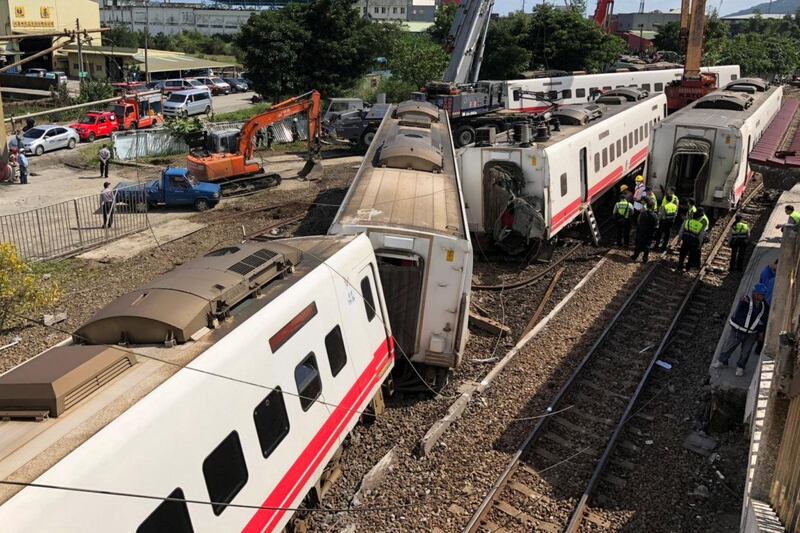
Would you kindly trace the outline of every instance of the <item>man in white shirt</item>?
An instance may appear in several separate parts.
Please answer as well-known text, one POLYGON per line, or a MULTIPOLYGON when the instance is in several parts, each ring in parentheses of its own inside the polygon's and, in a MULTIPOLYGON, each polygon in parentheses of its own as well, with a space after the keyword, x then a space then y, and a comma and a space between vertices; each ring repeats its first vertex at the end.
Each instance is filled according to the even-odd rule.
POLYGON ((109 228, 113 225, 114 197, 114 192, 110 186, 110 182, 104 182, 104 188, 101 194, 101 206, 103 217, 103 228, 109 228))
POLYGON ((100 178, 108 178, 108 171, 109 163, 111 156, 111 152, 104 143, 98 155, 100 162, 100 178))

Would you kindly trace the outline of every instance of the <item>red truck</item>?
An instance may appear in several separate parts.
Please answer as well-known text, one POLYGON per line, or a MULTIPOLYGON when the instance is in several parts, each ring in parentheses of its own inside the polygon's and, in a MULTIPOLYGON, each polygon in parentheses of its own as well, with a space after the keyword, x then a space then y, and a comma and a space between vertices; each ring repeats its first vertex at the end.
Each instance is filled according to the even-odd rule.
POLYGON ((68 127, 75 129, 79 136, 81 141, 93 142, 97 138, 111 136, 112 132, 119 130, 119 123, 117 117, 113 112, 103 111, 90 111, 84 115, 79 122, 72 124, 68 127))
POLYGON ((144 96, 134 95, 129 95, 118 102, 113 104, 113 112, 116 116, 121 130, 147 128, 161 124, 164 121, 162 113, 162 96, 158 94, 144 96))

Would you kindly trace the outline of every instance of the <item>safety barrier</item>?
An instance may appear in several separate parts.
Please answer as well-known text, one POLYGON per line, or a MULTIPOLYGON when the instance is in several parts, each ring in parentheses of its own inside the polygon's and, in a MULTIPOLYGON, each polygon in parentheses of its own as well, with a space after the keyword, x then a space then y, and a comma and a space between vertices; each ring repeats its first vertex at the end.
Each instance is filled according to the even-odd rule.
POLYGON ((21 256, 29 260, 38 261, 67 256, 100 245, 118 238, 147 228, 147 200, 145 190, 134 185, 115 189, 115 202, 112 206, 110 224, 106 224, 99 194, 86 196, 23 212, 0 216, 0 242, 12 242, 21 256))

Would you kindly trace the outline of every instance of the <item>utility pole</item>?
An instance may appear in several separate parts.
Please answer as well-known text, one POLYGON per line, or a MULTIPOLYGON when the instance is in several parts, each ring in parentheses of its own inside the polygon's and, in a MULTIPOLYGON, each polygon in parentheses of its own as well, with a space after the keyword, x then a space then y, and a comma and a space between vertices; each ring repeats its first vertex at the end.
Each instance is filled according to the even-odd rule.
POLYGON ((148 84, 151 80, 150 77, 148 55, 149 28, 149 0, 146 0, 145 5, 145 33, 144 38, 145 69, 145 80, 148 84))
POLYGON ((78 53, 79 73, 79 81, 81 84, 84 80, 83 73, 84 71, 84 67, 82 51, 82 41, 80 33, 80 23, 79 19, 76 19, 76 29, 77 49, 78 53))

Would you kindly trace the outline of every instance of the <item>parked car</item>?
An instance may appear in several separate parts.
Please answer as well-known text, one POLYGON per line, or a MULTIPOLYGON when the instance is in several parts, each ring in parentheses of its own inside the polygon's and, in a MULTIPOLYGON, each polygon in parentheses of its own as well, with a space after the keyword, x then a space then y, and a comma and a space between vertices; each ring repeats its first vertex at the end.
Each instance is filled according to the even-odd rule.
POLYGON ((165 80, 156 80, 158 81, 153 81, 149 82, 146 86, 148 90, 163 90, 165 82, 165 80))
POLYGON ((73 128, 56 125, 41 125, 30 129, 22 135, 22 148, 24 152, 30 154, 41 155, 45 152, 65 148, 73 149, 80 139, 79 134, 73 128))
POLYGON ((59 84, 65 84, 68 82, 68 78, 65 72, 61 71, 51 71, 46 73, 44 77, 51 79, 56 79, 59 84))
POLYGON ((217 77, 205 77, 201 78, 195 78, 200 82, 207 86, 211 89, 213 95, 224 94, 230 94, 231 90, 231 86, 221 78, 217 77))
POLYGON ((115 186, 117 202, 132 204, 135 210, 142 212, 148 207, 153 207, 161 205, 170 206, 192 206, 198 211, 204 211, 217 205, 220 200, 221 192, 221 185, 205 182, 199 182, 192 177, 186 168, 168 168, 162 171, 161 177, 139 185, 123 182, 115 186), (143 205, 146 200, 147 206, 143 205))
POLYGON ((133 82, 117 82, 111 84, 114 89, 116 95, 121 95, 133 93, 142 92, 148 90, 147 85, 143 82, 131 81, 133 82))
POLYGON ((164 102, 163 109, 164 116, 175 117, 185 117, 204 113, 208 115, 213 111, 212 105, 211 96, 206 88, 182 91, 178 91, 171 93, 168 99, 164 102))
POLYGON ((239 78, 223 78, 224 81, 229 84, 233 92, 246 92, 249 90, 249 86, 247 82, 243 79, 239 78))
POLYGON ((43 77, 47 74, 47 70, 43 68, 30 68, 26 70, 25 69, 24 75, 27 77, 43 77))
POLYGON ((165 80, 163 85, 162 92, 166 94, 170 94, 176 91, 183 91, 195 89, 204 89, 210 93, 210 89, 205 85, 194 79, 172 79, 168 80, 165 80))
POLYGON ((70 128, 74 129, 78 134, 81 141, 93 142, 96 138, 111 136, 112 132, 119 130, 119 122, 115 113, 108 111, 90 111, 85 114, 78 123, 70 124, 70 128))

